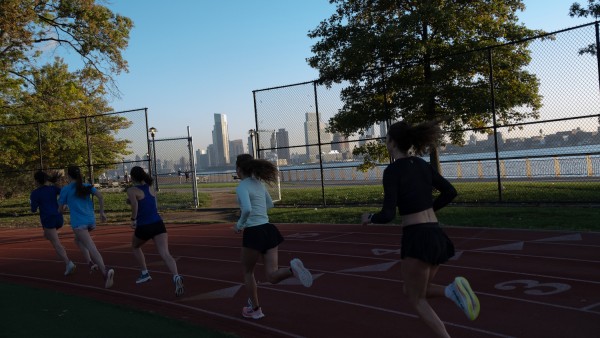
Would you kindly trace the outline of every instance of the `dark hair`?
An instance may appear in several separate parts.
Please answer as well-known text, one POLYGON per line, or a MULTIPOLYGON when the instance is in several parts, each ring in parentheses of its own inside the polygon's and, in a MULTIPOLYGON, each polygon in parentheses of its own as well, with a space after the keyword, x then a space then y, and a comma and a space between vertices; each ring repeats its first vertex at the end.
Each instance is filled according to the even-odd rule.
POLYGON ((83 198, 91 194, 92 187, 90 186, 84 186, 83 183, 83 179, 81 173, 80 168, 76 166, 69 166, 67 172, 69 177, 70 177, 76 181, 76 196, 83 198))
POLYGON ((130 173, 131 179, 138 182, 144 182, 149 185, 152 185, 153 181, 152 177, 147 173, 145 171, 142 167, 138 166, 134 166, 131 170, 130 173))
POLYGON ((61 172, 55 171, 54 171, 50 174, 47 173, 42 170, 38 170, 38 171, 34 173, 34 179, 38 184, 42 185, 48 182, 55 184, 62 176, 61 172))
POLYGON ((237 156, 236 163, 236 167, 240 169, 244 176, 251 177, 264 181, 270 184, 277 182, 279 173, 275 165, 268 161, 261 159, 254 159, 251 155, 247 154, 242 154, 237 156))
POLYGON ((420 156, 428 152, 431 147, 436 147, 441 136, 441 131, 438 121, 431 121, 425 122, 415 125, 410 125, 405 121, 400 121, 391 125, 388 131, 388 137, 395 142, 399 150, 407 153, 412 149, 415 155, 420 156))

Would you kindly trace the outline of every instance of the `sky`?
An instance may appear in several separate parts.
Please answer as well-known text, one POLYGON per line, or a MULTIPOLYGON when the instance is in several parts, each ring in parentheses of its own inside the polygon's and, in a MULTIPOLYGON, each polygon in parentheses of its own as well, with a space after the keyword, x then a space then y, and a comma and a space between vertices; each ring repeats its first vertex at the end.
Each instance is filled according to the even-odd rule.
MULTIPOLYGON (((212 141, 211 136, 215 113, 227 114, 230 140, 243 139, 246 146, 248 130, 254 128, 254 105, 252 91, 272 87, 314 80, 318 77, 318 72, 307 65, 306 59, 311 56, 311 47, 315 42, 306 35, 333 13, 335 8, 326 0, 181 0, 167 1, 163 0, 125 1, 111 0, 104 4, 114 12, 131 18, 134 23, 128 48, 123 54, 129 65, 129 72, 116 77, 117 85, 121 93, 120 98, 110 98, 110 105, 117 111, 148 107, 148 124, 158 129, 156 139, 186 136, 189 125, 195 149, 205 149, 212 141)), ((521 22, 531 29, 542 29, 549 32, 590 22, 592 18, 570 18, 567 11, 574 0, 525 0, 526 10, 518 15, 521 22)))

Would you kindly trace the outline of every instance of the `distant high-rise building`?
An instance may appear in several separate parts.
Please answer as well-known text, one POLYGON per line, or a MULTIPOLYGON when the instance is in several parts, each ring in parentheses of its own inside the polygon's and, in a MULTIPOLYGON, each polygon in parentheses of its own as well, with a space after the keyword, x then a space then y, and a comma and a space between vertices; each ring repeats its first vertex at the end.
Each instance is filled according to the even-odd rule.
POLYGON ((230 159, 230 163, 235 163, 237 156, 244 153, 243 139, 239 139, 237 140, 230 141, 229 145, 230 159))
POLYGON ((205 169, 209 167, 209 157, 207 151, 205 150, 198 149, 196 152, 196 169, 199 170, 205 169))
POLYGON ((215 148, 215 153, 214 166, 222 166, 226 165, 230 163, 229 148, 229 138, 228 131, 227 118, 225 114, 214 114, 214 120, 215 122, 213 132, 212 131, 213 144, 215 148))
POLYGON ((348 142, 348 139, 341 134, 337 133, 336 133, 334 134, 333 135, 333 140, 334 144, 332 144, 331 149, 337 151, 341 153, 345 153, 350 151, 350 142, 348 142))
POLYGON ((279 159, 283 159, 290 160, 289 137, 289 133, 284 128, 280 129, 276 132, 277 154, 279 159))
POLYGON ((207 148, 208 166, 213 167, 218 165, 214 163, 217 156, 214 144, 210 144, 207 148))
POLYGON ((305 114, 306 120, 304 123, 305 138, 307 161, 312 162, 318 160, 319 150, 318 144, 320 135, 321 149, 321 153, 329 153, 331 149, 332 134, 325 132, 325 125, 317 122, 317 118, 316 113, 309 112, 305 114))

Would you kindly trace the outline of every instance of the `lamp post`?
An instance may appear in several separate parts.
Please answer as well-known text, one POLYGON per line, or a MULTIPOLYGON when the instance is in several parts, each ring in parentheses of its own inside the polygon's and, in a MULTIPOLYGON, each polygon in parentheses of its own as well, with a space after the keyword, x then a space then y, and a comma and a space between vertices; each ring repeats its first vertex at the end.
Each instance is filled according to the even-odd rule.
POLYGON ((255 135, 256 133, 254 129, 250 129, 249 132, 248 131, 251 141, 250 145, 249 143, 249 148, 251 147, 251 151, 249 150, 250 155, 252 155, 254 159, 255 157, 256 159, 256 148, 255 135))
POLYGON ((155 184, 155 191, 159 191, 158 181, 157 166, 156 164, 157 160, 156 156, 155 139, 155 134, 157 133, 157 129, 154 127, 149 128, 149 130, 152 139, 152 147, 153 153, 152 155, 154 164, 153 167, 154 174, 155 180, 154 178, 155 184))

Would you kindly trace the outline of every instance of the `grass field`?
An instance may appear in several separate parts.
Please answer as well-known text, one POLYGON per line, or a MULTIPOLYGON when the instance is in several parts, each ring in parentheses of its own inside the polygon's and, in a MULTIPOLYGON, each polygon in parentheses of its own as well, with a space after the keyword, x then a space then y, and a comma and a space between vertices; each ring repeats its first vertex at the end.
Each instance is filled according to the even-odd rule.
POLYGON ((53 291, 25 286, 6 283, 0 283, 0 293, 2 297, 0 308, 0 317, 2 321, 0 329, 0 337, 50 337, 75 338, 84 337, 88 338, 121 337, 143 337, 147 338, 156 337, 176 337, 181 338, 190 337, 197 337, 218 338, 235 336, 207 329, 181 321, 163 317, 153 313, 138 311, 123 307, 53 291))

